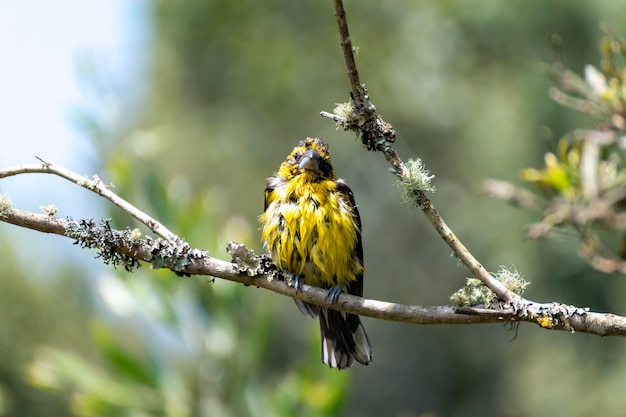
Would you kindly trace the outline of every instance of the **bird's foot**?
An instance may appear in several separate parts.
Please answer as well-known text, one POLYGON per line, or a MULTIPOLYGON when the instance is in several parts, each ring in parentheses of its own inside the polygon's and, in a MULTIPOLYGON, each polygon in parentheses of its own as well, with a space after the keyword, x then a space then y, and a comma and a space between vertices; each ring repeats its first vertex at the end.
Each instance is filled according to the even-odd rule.
POLYGON ((327 293, 327 298, 329 298, 330 305, 332 305, 337 299, 342 292, 342 290, 341 286, 337 285, 335 286, 330 288, 327 293))
POLYGON ((294 274, 293 277, 294 283, 294 287, 296 290, 296 292, 302 289, 303 283, 301 276, 297 275, 294 274))
POLYGON ((297 275, 290 272, 283 271, 282 273, 284 278, 284 281, 289 285, 294 287, 296 291, 296 292, 302 289, 303 284, 303 280, 301 276, 297 275))

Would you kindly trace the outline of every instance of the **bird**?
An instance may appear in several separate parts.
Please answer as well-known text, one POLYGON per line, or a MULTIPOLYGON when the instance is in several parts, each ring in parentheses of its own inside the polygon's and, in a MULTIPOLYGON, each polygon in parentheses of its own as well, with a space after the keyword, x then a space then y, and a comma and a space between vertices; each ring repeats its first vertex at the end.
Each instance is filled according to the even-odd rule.
MULTIPOLYGON (((331 161, 328 145, 320 138, 307 138, 298 143, 280 166, 276 174, 268 179, 264 194, 264 212, 260 217, 262 242, 278 270, 289 273, 294 278, 296 291, 305 284, 326 289, 331 306, 342 293, 362 296, 364 271, 361 221, 353 193, 345 181, 336 177, 331 161)), ((319 318, 322 343, 322 362, 332 368, 343 369, 351 367, 355 360, 364 366, 372 362, 372 345, 358 315, 341 312, 325 307, 320 307, 294 298, 296 305, 306 317, 319 318)))

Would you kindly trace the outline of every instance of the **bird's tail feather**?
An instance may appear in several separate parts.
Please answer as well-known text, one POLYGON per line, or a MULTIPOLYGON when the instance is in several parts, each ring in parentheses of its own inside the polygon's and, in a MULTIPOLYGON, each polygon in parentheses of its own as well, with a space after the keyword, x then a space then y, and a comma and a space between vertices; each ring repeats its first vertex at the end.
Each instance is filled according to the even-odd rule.
POLYGON ((330 309, 320 308, 319 313, 320 326, 322 339, 322 362, 333 368, 343 369, 352 366, 355 360, 364 365, 368 365, 371 362, 373 353, 370 341, 358 315, 349 314, 330 309))

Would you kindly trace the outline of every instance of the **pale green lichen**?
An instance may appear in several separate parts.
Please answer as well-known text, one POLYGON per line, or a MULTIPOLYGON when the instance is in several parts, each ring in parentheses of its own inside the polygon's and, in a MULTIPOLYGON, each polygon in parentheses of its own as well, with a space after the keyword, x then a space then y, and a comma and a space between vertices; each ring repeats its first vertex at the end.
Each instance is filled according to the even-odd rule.
POLYGON ((154 269, 163 268, 167 268, 173 270, 177 275, 184 276, 189 276, 189 274, 183 271, 189 267, 195 261, 207 257, 207 252, 199 249, 191 248, 187 242, 179 238, 171 240, 159 239, 153 240, 148 237, 142 242, 150 248, 148 252, 153 256, 145 260, 149 261, 154 269))
MULTIPOLYGON (((488 308, 494 308, 498 306, 500 301, 497 295, 482 283, 479 279, 473 278, 467 278, 465 286, 454 293, 449 299, 455 304, 462 306, 472 306, 483 305, 488 308)), ((519 272, 515 268, 509 269, 503 266, 501 266, 499 271, 492 276, 499 281, 508 289, 519 295, 523 293, 530 282, 525 281, 519 272)))
POLYGON ((340 117, 342 119, 337 121, 337 127, 338 129, 358 131, 358 125, 357 121, 355 117, 354 107, 354 103, 350 100, 349 102, 337 103, 333 110, 333 114, 340 117))
POLYGON ((421 194, 433 193, 436 189, 434 185, 430 182, 434 177, 424 166, 422 160, 418 158, 416 159, 411 159, 404 164, 403 174, 403 180, 398 183, 403 195, 403 200, 413 205, 419 205, 419 198, 421 194))
POLYGON ((43 212, 49 216, 53 216, 58 212, 58 208, 54 205, 52 204, 50 204, 46 206, 41 206, 39 207, 43 212))
POLYGON ((243 272, 251 276, 256 275, 260 264, 260 258, 254 254, 253 250, 248 248, 244 245, 233 241, 228 242, 226 250, 231 255, 233 264, 236 264, 239 272, 243 272))
POLYGON ((333 108, 333 113, 344 118, 348 119, 352 117, 353 113, 354 103, 351 101, 347 102, 341 103, 335 103, 336 105, 334 109, 333 108))
POLYGON ((192 248, 182 239, 178 238, 169 240, 161 239, 153 239, 148 236, 143 239, 140 238, 141 233, 136 229, 117 230, 112 228, 110 219, 101 219, 99 223, 95 223, 92 219, 86 219, 74 220, 68 217, 65 221, 65 235, 75 240, 75 244, 81 247, 95 249, 98 257, 106 264, 110 264, 116 267, 121 266, 127 271, 131 272, 140 266, 139 261, 149 262, 154 269, 165 268, 170 269, 180 276, 189 276, 190 272, 185 272, 193 263, 206 257, 207 253, 203 250, 192 248))
POLYGON ((0 217, 5 217, 9 212, 12 208, 12 203, 8 195, 9 194, 0 194, 0 217))
POLYGON ((92 189, 93 185, 93 183, 90 179, 86 177, 83 177, 76 183, 80 186, 88 189, 92 189))
POLYGON ((131 242, 138 242, 141 238, 142 240, 143 235, 141 232, 138 228, 133 228, 135 229, 131 230, 129 237, 131 242))
MULTIPOLYGON (((97 251, 97 258, 101 259, 107 265, 111 264, 115 267, 119 266, 123 266, 126 271, 130 272, 139 267, 139 261, 128 254, 124 253, 123 248, 127 249, 133 247, 129 238, 130 230, 119 231, 112 228, 110 223, 110 219, 103 219, 97 224, 91 219, 83 219, 75 220, 68 217, 65 221, 65 235, 75 240, 74 244, 84 248, 91 248, 97 251)), ((147 254, 152 252, 146 250, 147 254)))

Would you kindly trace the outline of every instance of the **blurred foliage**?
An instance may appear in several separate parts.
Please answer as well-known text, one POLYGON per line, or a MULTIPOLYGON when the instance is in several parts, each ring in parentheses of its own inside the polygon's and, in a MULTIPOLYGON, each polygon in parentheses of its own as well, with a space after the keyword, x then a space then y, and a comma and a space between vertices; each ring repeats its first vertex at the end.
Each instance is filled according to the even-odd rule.
MULTIPOLYGON (((318 324, 300 316, 291 300, 252 288, 204 278, 179 278, 171 273, 143 268, 132 274, 102 267, 87 254, 78 261, 59 261, 38 269, 12 237, 12 229, 3 227, 0 281, 0 415, 161 416, 384 415, 405 417, 428 416, 622 415, 626 368, 623 341, 520 327, 517 338, 500 326, 422 327, 364 319, 376 351, 372 366, 338 373, 320 365, 318 324)), ((444 304, 466 276, 426 220, 403 205, 383 157, 363 151, 351 135, 336 131, 333 123, 317 115, 348 99, 348 88, 331 2, 189 0, 185 2, 158 0, 147 3, 145 17, 151 23, 146 71, 135 80, 143 98, 128 107, 126 91, 108 90, 95 65, 82 64, 91 104, 76 122, 98 151, 97 174, 123 197, 155 217, 195 246, 225 259, 225 243, 233 239, 259 250, 257 225, 265 182, 297 140, 312 135, 329 140, 336 170, 353 188, 363 221, 367 297, 413 304, 444 304)), ((525 243, 519 233, 532 215, 503 207, 478 195, 477 186, 485 176, 513 180, 522 168, 540 165, 546 151, 553 152, 548 165, 533 172, 540 188, 560 183, 552 195, 574 186, 578 146, 572 141, 555 152, 563 133, 590 126, 592 121, 547 100, 550 83, 535 64, 551 60, 550 38, 556 33, 562 40, 562 59, 574 74, 598 59, 597 44, 602 41, 601 61, 592 84, 610 89, 623 78, 611 69, 607 46, 597 24, 604 19, 618 29, 626 22, 626 4, 609 0, 584 3, 567 1, 348 1, 346 5, 359 68, 375 105, 398 132, 397 147, 404 160, 419 157, 434 176, 434 203, 468 248, 489 268, 512 264, 533 283, 526 292, 530 299, 559 301, 624 315, 624 277, 600 274, 576 257, 576 238, 563 233, 557 241, 525 243)), ((136 227, 134 220, 114 209, 105 214, 118 227, 136 227)), ((618 87, 604 99, 609 107, 621 101, 618 87)), ((65 239, 38 235, 34 238, 69 247, 65 239)))
POLYGON ((537 197, 532 207, 541 211, 542 221, 529 227, 529 237, 545 237, 567 226, 571 227, 579 236, 581 243, 580 253, 594 268, 607 273, 626 272, 626 238, 623 233, 626 228, 626 217, 624 210, 626 199, 626 79, 626 44, 608 25, 603 24, 606 35, 600 42, 601 70, 586 64, 584 79, 565 67, 558 58, 547 70, 560 87, 552 90, 550 95, 560 104, 590 115, 596 122, 591 128, 579 128, 559 141, 556 154, 548 151, 544 158, 545 166, 539 169, 528 168, 521 171, 521 179, 535 186, 537 197))

